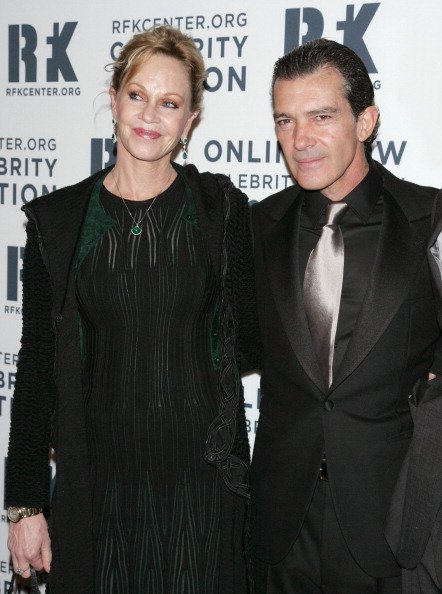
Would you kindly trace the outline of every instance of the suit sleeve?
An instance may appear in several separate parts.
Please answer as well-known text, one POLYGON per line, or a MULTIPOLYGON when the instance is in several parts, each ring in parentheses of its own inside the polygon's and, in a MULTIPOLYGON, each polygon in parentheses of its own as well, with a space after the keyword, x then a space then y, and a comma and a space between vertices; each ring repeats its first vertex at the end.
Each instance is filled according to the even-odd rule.
POLYGON ((55 349, 51 312, 52 304, 49 274, 41 256, 36 226, 31 220, 27 225, 27 238, 23 266, 23 326, 11 415, 11 424, 5 484, 5 505, 40 507, 45 508, 49 502, 49 492, 50 470, 49 463, 51 420, 55 399, 55 391, 53 374, 55 349))

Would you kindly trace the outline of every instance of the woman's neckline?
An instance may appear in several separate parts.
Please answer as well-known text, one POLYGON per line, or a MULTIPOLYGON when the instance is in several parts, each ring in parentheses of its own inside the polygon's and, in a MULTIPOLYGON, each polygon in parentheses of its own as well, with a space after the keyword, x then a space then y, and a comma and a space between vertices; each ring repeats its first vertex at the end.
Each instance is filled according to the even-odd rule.
MULTIPOLYGON (((134 199, 125 196, 124 201, 129 207, 135 209, 141 206, 146 206, 154 200, 157 204, 161 202, 170 193, 175 190, 175 188, 183 183, 183 182, 178 174, 167 188, 166 188, 159 194, 150 198, 142 200, 134 199)), ((123 198, 119 195, 111 191, 103 184, 101 189, 112 201, 120 203, 124 209, 123 198)))

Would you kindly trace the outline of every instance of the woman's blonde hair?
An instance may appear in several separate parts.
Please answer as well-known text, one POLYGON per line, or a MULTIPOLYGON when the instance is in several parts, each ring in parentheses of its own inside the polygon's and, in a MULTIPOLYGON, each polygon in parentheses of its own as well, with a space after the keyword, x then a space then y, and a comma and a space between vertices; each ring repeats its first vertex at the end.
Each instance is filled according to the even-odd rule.
POLYGON ((204 89, 205 73, 205 67, 203 59, 192 38, 184 34, 178 29, 167 25, 163 25, 135 35, 123 46, 117 60, 112 64, 113 76, 110 84, 117 94, 126 79, 130 77, 152 56, 158 54, 163 54, 177 59, 186 67, 189 77, 192 99, 192 110, 200 109, 204 89))

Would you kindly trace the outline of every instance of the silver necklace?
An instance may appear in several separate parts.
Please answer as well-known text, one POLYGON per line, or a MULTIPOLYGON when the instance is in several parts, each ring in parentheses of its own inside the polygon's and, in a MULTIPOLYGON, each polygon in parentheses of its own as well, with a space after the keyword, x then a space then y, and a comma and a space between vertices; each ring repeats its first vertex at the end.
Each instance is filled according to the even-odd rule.
MULTIPOLYGON (((130 217, 131 217, 133 223, 133 227, 131 229, 131 233, 136 236, 140 235, 142 231, 141 223, 144 219, 152 206, 155 202, 158 196, 157 194, 151 201, 149 205, 146 209, 144 213, 137 223, 129 208, 120 190, 114 174, 114 169, 112 169, 111 173, 120 197, 122 200, 130 217)), ((173 170, 167 182, 166 188, 167 187, 172 176, 173 170)))

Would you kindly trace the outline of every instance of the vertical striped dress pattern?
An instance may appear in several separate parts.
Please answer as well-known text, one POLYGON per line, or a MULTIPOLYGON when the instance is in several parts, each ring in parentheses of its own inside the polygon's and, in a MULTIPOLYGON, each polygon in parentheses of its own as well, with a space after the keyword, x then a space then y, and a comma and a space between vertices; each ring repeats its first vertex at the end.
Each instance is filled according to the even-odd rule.
POLYGON ((208 427, 217 413, 217 373, 213 365, 211 352, 217 307, 216 281, 196 218, 191 216, 184 182, 179 178, 154 201, 124 201, 101 187, 100 198, 101 206, 115 221, 84 258, 77 275, 77 296, 79 305, 83 358, 83 383, 93 502, 94 565, 96 594, 218 594, 220 487, 217 471, 202 459, 208 427), (135 236, 129 230, 141 219, 142 234, 135 236))

